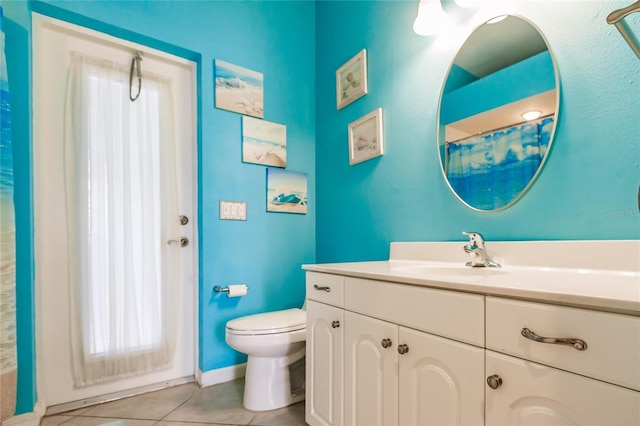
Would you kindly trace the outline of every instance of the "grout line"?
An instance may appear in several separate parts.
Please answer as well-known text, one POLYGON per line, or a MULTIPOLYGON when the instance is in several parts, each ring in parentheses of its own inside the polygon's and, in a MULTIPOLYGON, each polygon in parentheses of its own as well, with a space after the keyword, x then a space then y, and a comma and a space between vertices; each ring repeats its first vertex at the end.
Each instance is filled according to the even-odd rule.
MULTIPOLYGON (((159 422, 164 420, 172 413, 184 405, 192 399, 197 393, 201 391, 201 388, 198 388, 197 390, 192 393, 190 397, 185 400, 180 404, 175 407, 174 409, 170 411, 164 416, 160 419, 157 421, 159 422)), ((171 420, 165 420, 167 421, 173 421, 171 420)))

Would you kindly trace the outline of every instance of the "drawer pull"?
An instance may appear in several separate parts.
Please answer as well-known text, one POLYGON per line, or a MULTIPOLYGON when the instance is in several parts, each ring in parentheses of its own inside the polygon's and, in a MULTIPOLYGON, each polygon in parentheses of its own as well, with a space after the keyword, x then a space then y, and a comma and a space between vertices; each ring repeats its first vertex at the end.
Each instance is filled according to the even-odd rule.
POLYGON ((575 338, 561 338, 543 337, 539 336, 532 331, 527 328, 523 328, 521 331, 522 336, 528 339, 538 342, 543 343, 558 344, 572 346, 577 350, 582 351, 586 350, 587 346, 586 342, 583 340, 575 338))
POLYGON ((339 328, 340 326, 340 322, 336 320, 333 320, 331 324, 332 328, 339 328))
POLYGON ((386 349, 392 346, 392 343, 391 339, 385 338, 381 340, 381 346, 386 349))
POLYGON ((314 285, 314 289, 318 291, 320 291, 331 292, 331 288, 327 286, 322 286, 314 285))

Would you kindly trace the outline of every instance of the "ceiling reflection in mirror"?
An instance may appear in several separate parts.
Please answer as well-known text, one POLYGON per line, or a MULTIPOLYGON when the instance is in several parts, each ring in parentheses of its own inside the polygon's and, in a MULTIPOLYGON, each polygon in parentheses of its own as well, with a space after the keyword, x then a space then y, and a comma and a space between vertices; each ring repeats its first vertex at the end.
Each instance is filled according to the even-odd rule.
POLYGON ((484 23, 471 34, 454 59, 444 83, 440 103, 438 123, 438 145, 443 173, 451 189, 463 203, 474 210, 491 211, 502 210, 512 205, 526 192, 537 176, 546 158, 553 138, 559 102, 559 79, 555 62, 544 38, 535 26, 523 18, 509 15, 493 23, 484 23), (536 119, 524 118, 523 113, 537 111, 536 119))

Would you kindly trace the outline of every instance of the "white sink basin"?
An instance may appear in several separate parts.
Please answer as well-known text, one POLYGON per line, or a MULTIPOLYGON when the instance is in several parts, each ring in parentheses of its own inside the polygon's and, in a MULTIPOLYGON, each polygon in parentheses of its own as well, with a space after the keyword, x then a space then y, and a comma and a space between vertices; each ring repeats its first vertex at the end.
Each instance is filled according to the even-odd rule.
POLYGON ((407 266, 400 266, 391 268, 395 271, 400 273, 417 274, 424 274, 467 277, 470 276, 476 277, 481 276, 491 276, 509 274, 509 272, 499 268, 485 267, 450 266, 422 265, 411 265, 407 266))

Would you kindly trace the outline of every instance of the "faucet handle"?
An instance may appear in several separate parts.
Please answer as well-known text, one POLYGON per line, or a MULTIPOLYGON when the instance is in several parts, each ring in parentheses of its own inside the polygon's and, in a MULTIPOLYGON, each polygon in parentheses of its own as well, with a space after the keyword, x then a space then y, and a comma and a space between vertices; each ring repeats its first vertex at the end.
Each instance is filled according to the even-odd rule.
POLYGON ((483 247, 484 245, 484 239, 482 235, 480 233, 476 232, 472 232, 462 231, 462 235, 468 236, 471 244, 476 246, 477 247, 483 247))

